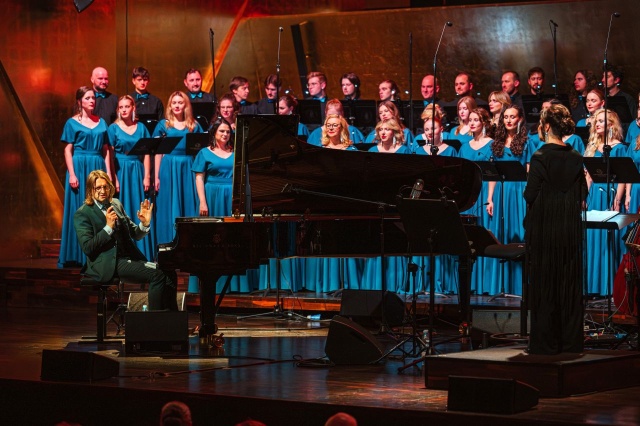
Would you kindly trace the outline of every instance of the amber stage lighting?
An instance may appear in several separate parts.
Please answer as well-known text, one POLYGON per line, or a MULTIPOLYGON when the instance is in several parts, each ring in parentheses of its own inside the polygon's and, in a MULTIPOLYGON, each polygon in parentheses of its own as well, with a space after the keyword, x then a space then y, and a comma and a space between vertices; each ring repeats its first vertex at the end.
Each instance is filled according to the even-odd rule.
POLYGON ((79 13, 86 9, 87 7, 93 3, 93 0, 74 0, 74 4, 78 12, 79 13))

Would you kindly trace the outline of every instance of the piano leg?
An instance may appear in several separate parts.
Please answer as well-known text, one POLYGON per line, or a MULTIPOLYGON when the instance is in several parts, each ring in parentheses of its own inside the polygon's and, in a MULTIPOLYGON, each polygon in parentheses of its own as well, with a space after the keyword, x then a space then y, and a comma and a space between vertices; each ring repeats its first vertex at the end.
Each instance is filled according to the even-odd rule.
POLYGON ((207 338, 216 333, 218 328, 215 322, 216 311, 215 304, 216 284, 221 274, 213 274, 209 275, 202 275, 198 276, 200 284, 200 321, 199 338, 207 338))

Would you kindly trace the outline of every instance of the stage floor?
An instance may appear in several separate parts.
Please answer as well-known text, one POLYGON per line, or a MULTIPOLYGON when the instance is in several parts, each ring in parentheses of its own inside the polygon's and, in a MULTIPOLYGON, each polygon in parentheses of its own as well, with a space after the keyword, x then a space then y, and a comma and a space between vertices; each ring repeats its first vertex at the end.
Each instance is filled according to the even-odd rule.
MULTIPOLYGON (((116 424, 157 424, 160 407, 169 400, 183 400, 192 408, 195 424, 232 425, 248 418, 258 419, 269 425, 322 425, 329 416, 338 411, 346 411, 358 418, 360 425, 450 424, 499 425, 528 424, 552 424, 637 425, 640 420, 640 386, 563 398, 541 398, 537 407, 511 416, 447 411, 447 391, 426 389, 422 368, 411 367, 399 375, 397 369, 415 358, 401 359, 399 350, 378 364, 361 366, 349 365, 333 366, 326 362, 324 350, 329 321, 296 321, 268 316, 241 320, 234 315, 219 315, 218 323, 225 339, 224 349, 211 349, 192 336, 188 356, 123 356, 120 341, 110 345, 79 344, 81 337, 95 333, 95 312, 88 311, 11 307, 0 310, 3 340, 0 353, 0 407, 4 423, 51 424, 64 420, 85 425, 116 424), (119 376, 92 382, 44 382, 40 380, 42 349, 62 349, 79 352, 93 352, 119 362, 119 376)), ((467 344, 456 342, 436 346, 439 353, 457 353, 469 348, 467 344)), ((436 341, 456 335, 457 330, 443 323, 436 323, 436 341)), ((393 337, 377 336, 377 340, 389 347, 393 342, 393 337)), ((194 328, 198 323, 198 314, 190 313, 189 325, 194 328)), ((111 324, 108 332, 113 334, 116 328, 111 324)), ((617 371, 622 376, 631 372, 617 371)), ((519 350, 511 346, 508 351, 519 350)))

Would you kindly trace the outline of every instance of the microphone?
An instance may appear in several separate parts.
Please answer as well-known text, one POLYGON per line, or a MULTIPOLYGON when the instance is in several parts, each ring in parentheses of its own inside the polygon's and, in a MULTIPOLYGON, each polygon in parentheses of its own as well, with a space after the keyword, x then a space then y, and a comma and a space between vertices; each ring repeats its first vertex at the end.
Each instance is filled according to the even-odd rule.
POLYGON ((210 36, 214 36, 214 32, 211 28, 209 29, 210 35, 210 36))
POLYGON ((414 184, 412 188, 412 190, 410 194, 410 199, 419 199, 422 192, 422 190, 424 186, 424 181, 421 179, 417 179, 414 184))
POLYGON ((555 27, 557 28, 558 26, 559 25, 552 20, 548 21, 555 27))
POLYGON ((447 23, 446 21, 446 25, 449 27, 452 27, 453 25, 453 23, 449 21, 447 23))
POLYGON ((283 27, 281 27, 283 26, 279 27, 279 32, 283 32, 283 27))
POLYGON ((616 12, 612 12, 614 13, 612 15, 617 18, 621 16, 620 13, 616 12))

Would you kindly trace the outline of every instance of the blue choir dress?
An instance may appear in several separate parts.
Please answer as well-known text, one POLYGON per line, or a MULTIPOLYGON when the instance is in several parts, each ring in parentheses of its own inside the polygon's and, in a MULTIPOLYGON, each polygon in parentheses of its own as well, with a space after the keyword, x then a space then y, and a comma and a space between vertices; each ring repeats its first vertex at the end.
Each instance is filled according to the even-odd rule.
MULTIPOLYGON (((632 183, 630 197, 631 195, 630 204, 630 208, 628 213, 633 214, 639 213, 640 205, 640 184, 637 183, 633 184, 632 183)), ((635 162, 636 167, 640 169, 640 149, 637 149, 635 141, 628 146, 627 156, 631 158, 635 162)))
MULTIPOLYGON (((410 152, 413 152, 414 142, 414 137, 412 133, 408 128, 404 128, 403 133, 405 140, 405 144, 408 148, 410 152)), ((376 133, 375 129, 369 133, 365 139, 364 143, 374 143, 375 141, 376 133)), ((373 151, 376 152, 378 151, 373 151)))
MULTIPOLYGON (((457 262, 458 257, 451 255, 440 255, 435 257, 435 272, 434 276, 435 282, 435 292, 444 294, 457 293, 458 285, 457 262)), ((411 261, 418 266, 418 270, 415 284, 417 292, 429 292, 430 280, 429 256, 412 256, 411 261)), ((458 152, 451 146, 447 145, 445 149, 438 151, 438 156, 453 157, 459 157, 458 152)), ((430 147, 426 146, 416 146, 415 155, 432 155, 429 151, 430 147)), ((413 282, 407 287, 412 288, 413 282)))
POLYGON ((473 138, 473 135, 469 133, 465 134, 456 134, 456 132, 459 126, 455 126, 449 130, 449 139, 456 139, 460 141, 462 145, 469 143, 473 138))
MULTIPOLYGON (((493 197, 495 221, 491 230, 503 244, 524 242, 524 218, 526 214, 526 203, 523 195, 526 181, 506 181, 502 183, 497 182, 493 197), (501 212, 504 212, 504 221, 502 221, 501 212)), ((522 262, 505 262, 501 264, 494 262, 492 276, 496 278, 491 282, 490 294, 499 294, 502 287, 502 280, 504 280, 504 289, 506 293, 522 295, 522 262)), ((507 161, 518 161, 525 169, 530 157, 528 148, 530 143, 528 140, 520 157, 516 155, 506 146, 502 157, 495 157, 496 162, 507 161)))
POLYGON ((630 123, 626 133, 625 139, 625 143, 630 145, 634 145, 636 143, 636 139, 640 136, 640 128, 637 120, 634 120, 634 121, 630 123))
MULTIPOLYGON (((608 244, 607 230, 593 229, 587 229, 586 259, 587 267, 587 294, 607 295, 608 291, 609 280, 612 286, 614 275, 621 260, 620 241, 620 232, 613 232, 614 241, 612 245, 608 244)), ((610 205, 607 205, 607 183, 591 183, 587 200, 587 209, 601 211, 610 210, 610 205)), ((627 156, 627 147, 623 144, 619 143, 611 147, 611 157, 622 157, 627 156)), ((609 198, 610 204, 614 202, 617 185, 613 185, 613 190, 609 198)), ((597 149, 593 157, 602 158, 602 153, 597 149)))
MULTIPOLYGON (((462 215, 469 215, 477 217, 477 224, 489 230, 494 230, 499 222, 499 204, 496 197, 499 193, 499 185, 496 185, 496 189, 493 196, 494 212, 494 216, 489 216, 486 210, 485 205, 488 194, 489 182, 483 181, 480 193, 474 205, 468 210, 461 212, 462 215)), ((471 290, 478 294, 490 294, 495 287, 496 283, 499 285, 499 277, 495 277, 491 275, 494 269, 493 267, 497 260, 482 257, 478 257, 475 262, 471 276, 471 290)), ((490 161, 493 155, 491 148, 492 140, 476 151, 469 143, 464 143, 459 150, 459 157, 474 161, 490 161)))
MULTIPOLYGON (((233 189, 232 185, 234 166, 234 153, 227 158, 221 157, 212 152, 209 148, 204 148, 199 151, 195 158, 192 168, 193 173, 204 173, 204 186, 206 202, 210 216, 215 216, 219 217, 231 215, 232 205, 233 189)), ((256 271, 250 270, 244 275, 234 275, 230 282, 229 291, 236 292, 248 292, 254 289, 251 283, 255 277, 256 271)), ((216 292, 220 293, 226 281, 227 276, 221 276, 216 284, 216 292)))
POLYGON ((62 225, 61 243, 59 257, 57 264, 59 268, 67 266, 81 266, 85 263, 86 258, 79 245, 73 223, 73 217, 76 211, 84 204, 86 193, 86 179, 91 171, 100 169, 106 172, 106 166, 103 154, 104 145, 108 144, 107 133, 107 123, 101 119, 95 128, 89 128, 80 123, 76 118, 69 118, 65 124, 62 132, 61 141, 68 144, 73 144, 73 167, 80 186, 76 189, 72 189, 69 184, 69 172, 66 173, 65 186, 64 209, 62 225))
MULTIPOLYGON (((174 226, 176 217, 191 217, 198 216, 198 202, 194 178, 192 173, 193 157, 186 153, 186 134, 190 133, 187 128, 180 130, 173 127, 167 128, 165 118, 157 124, 152 136, 157 137, 165 136, 170 137, 180 137, 181 139, 172 152, 164 155, 161 161, 158 175, 160 180, 160 186, 156 198, 156 227, 156 242, 159 244, 171 242, 176 234, 174 226)), ((188 292, 198 292, 198 283, 196 277, 190 277, 188 292)), ((192 133, 203 133, 202 127, 196 122, 192 133)))
MULTIPOLYGON (((141 204, 146 198, 143 185, 145 171, 142 156, 126 155, 141 138, 150 138, 149 131, 142 123, 137 123, 136 129, 133 134, 128 134, 116 123, 109 125, 108 132, 109 142, 115 153, 115 172, 119 183, 120 191, 118 198, 122 203, 125 210, 131 218, 135 218, 141 204)), ((155 242, 154 221, 152 221, 150 233, 144 238, 134 242, 148 260, 154 260, 155 242)))

